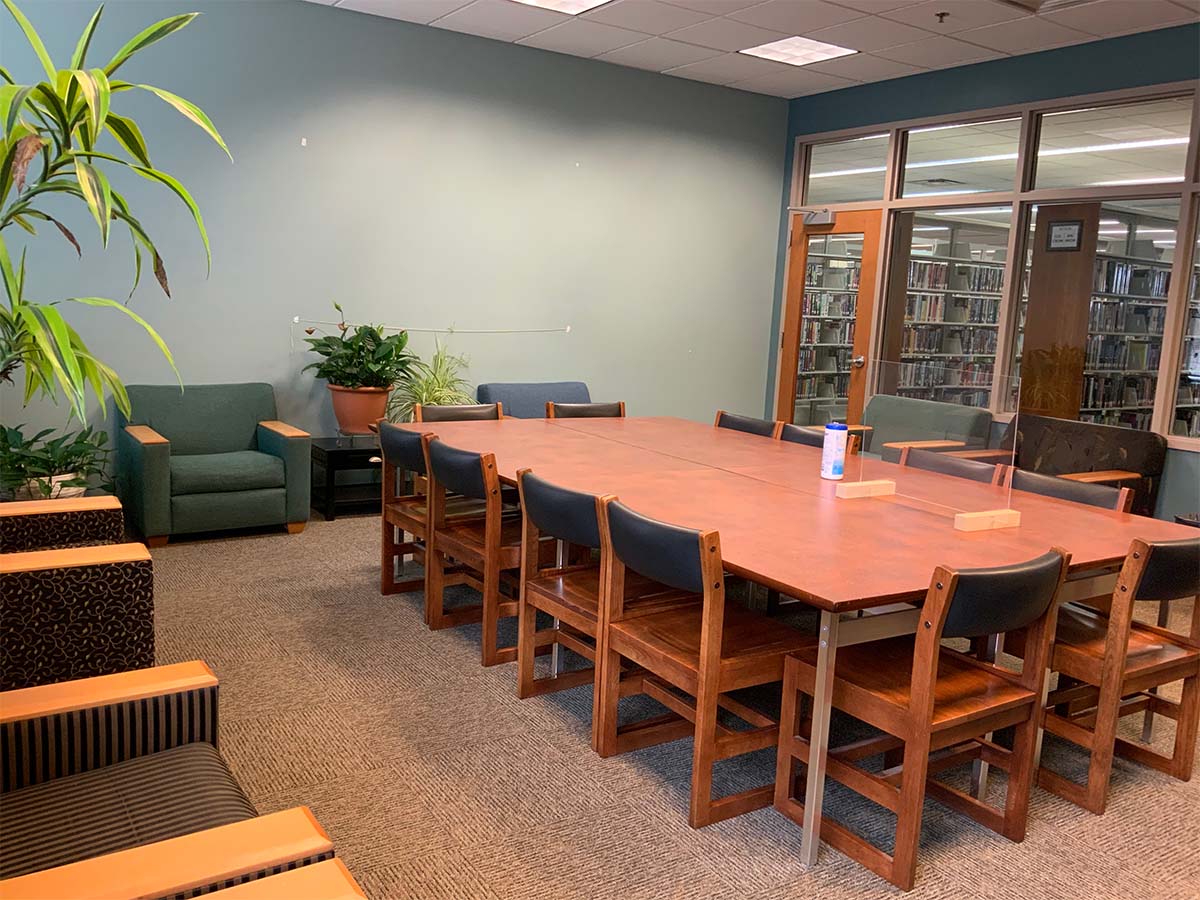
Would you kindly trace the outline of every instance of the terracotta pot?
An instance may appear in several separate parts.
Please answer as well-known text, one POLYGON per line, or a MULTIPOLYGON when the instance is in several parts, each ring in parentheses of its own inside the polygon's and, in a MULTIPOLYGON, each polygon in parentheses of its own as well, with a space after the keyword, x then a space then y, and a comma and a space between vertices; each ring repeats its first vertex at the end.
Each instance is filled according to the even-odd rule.
POLYGON ((369 426, 385 415, 390 388, 363 387, 351 388, 329 384, 334 412, 342 432, 348 434, 370 434, 369 426))

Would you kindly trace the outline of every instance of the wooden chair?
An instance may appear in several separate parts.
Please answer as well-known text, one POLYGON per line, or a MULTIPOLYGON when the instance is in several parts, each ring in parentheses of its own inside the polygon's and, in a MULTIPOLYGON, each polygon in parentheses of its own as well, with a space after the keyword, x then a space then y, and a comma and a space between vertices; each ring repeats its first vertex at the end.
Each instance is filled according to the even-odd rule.
POLYGON ((610 402, 567 403, 546 401, 546 417, 551 419, 560 418, 615 417, 626 417, 624 401, 610 402))
POLYGON ((1133 502, 1133 491, 1126 487, 1117 488, 1100 484, 1089 483, 1007 467, 1004 484, 1015 490, 1030 492, 1097 507, 1129 512, 1133 502))
POLYGON ((413 409, 414 421, 419 422, 454 421, 489 420, 496 420, 504 418, 503 409, 501 402, 496 403, 461 405, 431 405, 415 404, 413 409))
POLYGON ((777 438, 786 442, 796 443, 812 447, 822 448, 824 443, 824 434, 809 428, 787 423, 783 423, 777 438))
POLYGON ((689 825, 699 828, 770 804, 773 789, 768 785, 716 799, 712 795, 714 763, 775 745, 779 723, 728 695, 729 691, 779 681, 786 654, 816 643, 815 639, 772 619, 726 602, 719 535, 658 522, 637 513, 610 497, 600 508, 604 581, 602 606, 607 616, 607 647, 600 670, 599 753, 606 756, 694 734, 689 825), (635 574, 693 596, 696 602, 649 613, 628 602, 635 574), (679 718, 660 718, 618 728, 618 698, 643 692, 673 711, 679 718), (717 720, 720 708, 753 726, 748 730, 733 730, 717 720), (641 668, 622 678, 621 671, 625 661, 641 668))
MULTIPOLYGON (((1114 753, 1187 782, 1191 776, 1200 721, 1200 598, 1194 604, 1189 634, 1178 634, 1164 628, 1133 621, 1133 605, 1140 601, 1161 603, 1200 594, 1200 538, 1169 542, 1133 541, 1120 573, 1108 614, 1072 603, 1061 609, 1050 668, 1070 680, 1048 696, 1044 730, 1088 750, 1089 763, 1086 781, 1082 786, 1043 766, 1038 773, 1038 785, 1097 814, 1105 811, 1114 753), (1175 720, 1173 754, 1163 756, 1145 744, 1115 736, 1119 719, 1142 711, 1175 720), (1177 704, 1157 694, 1158 687, 1183 680, 1181 699, 1177 704)), ((1016 645, 1009 652, 1024 653, 1024 647, 1016 645)))
POLYGON ((989 464, 970 459, 953 457, 942 453, 910 447, 903 447, 900 454, 899 464, 955 477, 996 485, 1000 483, 1006 468, 1002 465, 989 464))
MULTIPOLYGON (((957 571, 943 566, 935 570, 923 605, 918 634, 839 648, 832 692, 832 705, 886 733, 829 750, 825 774, 896 815, 895 846, 890 856, 827 815, 822 817, 820 838, 905 891, 913 887, 925 793, 1017 842, 1024 838, 1030 789, 1034 775, 1040 712, 1056 609, 1055 597, 1067 570, 1069 556, 1057 548, 1039 558, 1009 567, 957 571), (942 646, 941 639, 1001 633, 1027 627, 1029 655, 1020 675, 942 646), (930 776, 979 757, 1009 772, 1004 809, 998 810, 930 776), (993 730, 1016 726, 1012 750, 1002 748, 984 736, 993 730), (884 770, 875 773, 855 765, 856 761, 883 754, 884 770)), ((809 765, 809 715, 799 715, 798 692, 814 695, 818 649, 813 645, 786 660, 774 807, 798 823, 803 823, 803 781, 795 778, 795 761, 809 765)))
POLYGON ((718 410, 714 422, 714 427, 728 429, 754 435, 778 439, 784 423, 728 413, 722 410, 718 410))

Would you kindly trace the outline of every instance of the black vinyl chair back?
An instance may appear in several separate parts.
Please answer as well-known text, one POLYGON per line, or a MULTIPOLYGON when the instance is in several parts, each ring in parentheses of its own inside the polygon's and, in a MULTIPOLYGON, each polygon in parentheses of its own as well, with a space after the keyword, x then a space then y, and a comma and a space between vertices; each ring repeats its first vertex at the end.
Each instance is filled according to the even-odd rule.
POLYGON ((391 423, 381 422, 379 434, 381 450, 387 464, 423 476, 427 473, 422 446, 422 434, 408 430, 391 423))
POLYGON ((1048 496, 1101 508, 1112 509, 1116 507, 1120 493, 1119 488, 1096 484, 1092 484, 1013 468, 1010 475, 1010 484, 1013 489, 1048 496))
POLYGON ((522 476, 521 483, 525 512, 541 533, 577 545, 598 549, 601 543, 596 513, 596 499, 593 495, 564 488, 538 477, 529 471, 522 476))
POLYGON ((622 402, 563 403, 548 401, 548 407, 553 407, 553 414, 555 418, 621 417, 624 415, 622 402))
POLYGON ((1052 551, 1032 560, 1008 566, 960 571, 954 593, 951 598, 942 633, 943 638, 971 638, 994 634, 1001 634, 1030 625, 1044 614, 1055 597, 1064 560, 1059 553, 1052 551))
POLYGON ((772 437, 775 429, 775 422, 751 417, 732 414, 722 411, 717 418, 716 427, 733 430, 759 436, 772 437))
POLYGON ((646 577, 665 585, 694 593, 702 593, 704 588, 700 551, 700 532, 651 519, 632 510, 618 501, 612 501, 608 506, 608 521, 613 550, 616 556, 625 566, 646 577))
POLYGON ((1134 597, 1135 601, 1166 601, 1200 595, 1200 537, 1168 542, 1146 542, 1147 554, 1141 576, 1134 597))
POLYGON ((486 482, 483 475, 481 454, 453 447, 436 438, 429 442, 429 463, 435 477, 448 492, 476 499, 487 500, 486 482))
POLYGON ((915 448, 908 448, 907 456, 901 456, 907 466, 924 470, 979 482, 990 483, 995 478, 996 466, 972 460, 950 456, 946 454, 915 448))
POLYGON ((496 420, 501 418, 501 407, 499 403, 491 404, 453 405, 421 405, 421 421, 426 422, 449 421, 496 420))
POLYGON ((784 424, 780 436, 780 440, 814 447, 823 448, 824 434, 792 424, 784 424))

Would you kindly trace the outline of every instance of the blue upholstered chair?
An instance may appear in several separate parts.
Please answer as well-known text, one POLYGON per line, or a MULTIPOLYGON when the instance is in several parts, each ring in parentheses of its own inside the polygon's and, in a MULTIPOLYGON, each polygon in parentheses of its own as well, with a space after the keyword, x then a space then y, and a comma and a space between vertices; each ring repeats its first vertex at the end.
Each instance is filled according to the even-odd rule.
POLYGON ((544 418, 547 401, 559 403, 588 403, 591 399, 587 385, 582 382, 545 382, 541 383, 484 383, 477 386, 477 400, 480 404, 501 402, 506 416, 522 418, 544 418))

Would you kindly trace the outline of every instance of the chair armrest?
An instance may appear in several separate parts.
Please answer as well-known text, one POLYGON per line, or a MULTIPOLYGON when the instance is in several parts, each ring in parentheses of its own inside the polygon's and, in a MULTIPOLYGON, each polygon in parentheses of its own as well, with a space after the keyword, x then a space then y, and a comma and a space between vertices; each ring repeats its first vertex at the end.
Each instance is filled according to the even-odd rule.
POLYGON ((217 745, 218 680, 206 663, 194 661, 19 689, 0 693, 0 793, 101 767, 189 743, 204 741, 217 745), (107 739, 115 726, 132 737, 126 742, 107 739))
POLYGON ((170 442, 150 427, 142 425, 128 425, 117 432, 117 480, 118 492, 129 510, 133 524, 146 538, 169 535, 171 530, 170 493, 170 442))
POLYGON ((1097 471, 1061 474, 1056 477, 1083 483, 1095 483, 1100 484, 1116 482, 1133 479, 1139 479, 1143 477, 1141 473, 1125 470, 1101 470, 1097 471))
POLYGON ((917 449, 936 450, 959 448, 963 448, 967 445, 963 441, 947 440, 920 440, 916 441, 903 441, 887 442, 883 444, 883 447, 894 449, 913 448, 917 449))
POLYGON ((105 544, 0 554, 0 575, 4 575, 89 566, 99 566, 127 562, 150 562, 151 558, 146 546, 140 543, 122 543, 118 544, 105 544))
POLYGON ((1012 450, 994 449, 971 449, 967 450, 950 450, 945 452, 946 456, 975 460, 985 462, 991 462, 998 463, 1011 462, 1013 455, 1012 450))
POLYGON ((285 897, 309 900, 363 900, 366 895, 339 858, 329 860, 308 865, 266 878, 261 878, 221 891, 221 900, 278 900, 285 897))
POLYGON ((307 432, 278 421, 271 420, 257 423, 257 444, 259 451, 279 458, 284 462, 286 492, 285 511, 287 523, 297 523, 308 522, 310 506, 311 454, 311 438, 307 432))
MULTIPOLYGON (((0 881, 1 900, 121 900, 196 896, 227 885, 272 876, 277 872, 333 858, 333 844, 306 806, 291 809, 124 850, 37 872, 0 881)), ((302 896, 297 894, 277 893, 256 896, 302 896)))
POLYGON ((124 540, 124 520, 120 500, 111 495, 0 503, 0 553, 20 552, 90 544, 118 543, 124 540))

